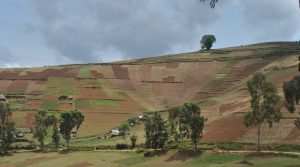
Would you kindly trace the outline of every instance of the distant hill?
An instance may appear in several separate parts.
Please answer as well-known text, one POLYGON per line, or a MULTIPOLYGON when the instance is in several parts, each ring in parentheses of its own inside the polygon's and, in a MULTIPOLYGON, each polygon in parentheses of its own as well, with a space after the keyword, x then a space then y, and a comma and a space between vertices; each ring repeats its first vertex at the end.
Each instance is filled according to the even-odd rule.
MULTIPOLYGON (((276 84, 281 95, 283 82, 298 74, 298 56, 300 56, 300 45, 294 42, 274 42, 220 49, 154 57, 135 60, 101 64, 85 64, 30 68, 0 69, 0 94, 6 95, 15 108, 14 117, 18 128, 29 128, 33 126, 34 115, 38 108, 43 108, 55 112, 76 108, 80 109, 84 114, 86 118, 77 135, 81 137, 105 133, 130 117, 139 115, 146 111, 157 110, 161 111, 188 101, 192 101, 198 103, 208 120, 205 130, 204 139, 218 141, 231 141, 252 142, 255 138, 255 129, 246 129, 242 123, 243 113, 249 109, 249 97, 245 83, 254 72, 263 71, 267 76, 268 80, 276 84), (59 98, 64 95, 70 98, 59 98)), ((300 131, 294 127, 292 118, 296 116, 288 113, 283 109, 285 118, 281 121, 280 128, 277 124, 271 129, 265 127, 262 133, 263 138, 267 137, 270 142, 295 143, 300 142, 300 131)))

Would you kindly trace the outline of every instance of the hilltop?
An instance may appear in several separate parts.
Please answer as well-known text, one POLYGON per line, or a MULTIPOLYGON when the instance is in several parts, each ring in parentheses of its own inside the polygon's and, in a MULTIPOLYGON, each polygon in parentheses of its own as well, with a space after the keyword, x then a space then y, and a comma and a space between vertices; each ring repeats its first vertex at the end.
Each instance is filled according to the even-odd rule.
MULTIPOLYGON (((245 84, 251 75, 258 71, 264 72, 269 80, 277 86, 280 94, 282 95, 282 84, 298 74, 298 58, 300 54, 300 47, 298 43, 292 42, 273 42, 245 46, 194 52, 110 63, 98 64, 79 64, 47 67, 27 68, 0 69, 0 94, 4 94, 12 104, 15 111, 13 116, 19 129, 25 130, 33 127, 33 121, 35 113, 40 107, 53 112, 59 112, 70 109, 77 108, 83 112, 86 118, 78 133, 78 137, 84 137, 102 134, 107 132, 129 118, 153 110, 163 111, 171 107, 190 101, 199 104, 208 121, 205 129, 204 140, 211 141, 229 141, 251 142, 255 141, 255 129, 246 129, 242 123, 243 113, 250 109, 249 96, 245 84)), ((289 114, 284 108, 284 117, 279 125, 275 125, 272 129, 265 127, 262 133, 263 139, 268 138, 269 142, 300 143, 300 131, 295 128, 292 119, 298 115, 289 114)))

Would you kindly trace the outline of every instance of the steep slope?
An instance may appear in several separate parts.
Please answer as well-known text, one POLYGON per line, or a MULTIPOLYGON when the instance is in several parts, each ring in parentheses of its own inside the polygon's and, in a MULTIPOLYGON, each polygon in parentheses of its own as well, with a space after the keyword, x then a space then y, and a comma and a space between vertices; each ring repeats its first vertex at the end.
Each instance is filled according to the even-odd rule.
MULTIPOLYGON (((205 140, 229 141, 249 141, 250 136, 254 134, 254 129, 246 129, 242 124, 243 113, 249 109, 249 96, 245 87, 245 83, 254 72, 264 71, 270 80, 276 84, 280 91, 283 82, 298 74, 297 67, 297 59, 300 54, 300 48, 297 43, 287 42, 280 43, 268 43, 214 50, 207 52, 196 52, 150 58, 106 64, 94 64, 16 69, 0 69, 0 93, 5 94, 16 110, 14 114, 18 128, 32 128, 34 114, 40 107, 55 112, 75 108, 80 109, 85 114, 86 119, 79 132, 78 137, 88 136, 106 132, 130 117, 139 115, 145 111, 154 110, 164 110, 187 101, 198 102, 208 120, 206 131, 204 136, 205 140), (62 95, 69 96, 69 100, 59 100, 62 95)), ((299 130, 295 130, 290 118, 283 121, 284 128, 279 128, 267 129, 263 133, 265 137, 273 137, 272 141, 295 142, 300 142, 299 130), (282 129, 283 132, 276 131, 282 129)), ((295 117, 289 114, 284 114, 290 117, 295 117)))

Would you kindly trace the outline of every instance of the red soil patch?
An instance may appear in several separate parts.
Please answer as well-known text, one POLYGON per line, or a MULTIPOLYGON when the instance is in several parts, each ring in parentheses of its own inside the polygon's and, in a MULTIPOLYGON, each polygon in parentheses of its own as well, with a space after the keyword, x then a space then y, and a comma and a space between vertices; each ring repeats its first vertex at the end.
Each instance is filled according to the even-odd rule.
POLYGON ((43 98, 45 100, 58 100, 59 99, 59 95, 55 94, 53 95, 44 95, 43 98))
POLYGON ((8 90, 7 89, 9 86, 13 81, 7 80, 0 80, 0 93, 4 93, 8 90))
POLYGON ((14 79, 19 78, 19 75, 21 71, 2 71, 0 74, 0 79, 14 79))
POLYGON ((29 82, 30 81, 22 80, 17 80, 13 82, 9 85, 9 86, 7 90, 8 92, 12 92, 25 93, 26 90, 28 86, 29 82))
POLYGON ((150 65, 141 65, 138 67, 138 71, 139 81, 146 81, 151 80, 151 70, 152 66, 150 65))
POLYGON ((107 94, 102 90, 104 89, 94 88, 80 88, 80 93, 79 98, 82 99, 104 99, 108 98, 107 94))
POLYGON ((179 64, 179 62, 173 62, 171 63, 167 63, 165 64, 166 68, 177 68, 179 64))
POLYGON ((30 128, 34 128, 35 124, 34 126, 35 122, 34 124, 35 120, 35 117, 36 113, 34 112, 29 112, 27 116, 26 123, 26 127, 30 128))
POLYGON ((161 96, 162 94, 162 84, 160 83, 152 83, 152 90, 154 95, 157 96, 161 96))
POLYGON ((228 142, 236 141, 237 140, 245 135, 247 131, 247 129, 243 123, 243 115, 233 114, 212 122, 207 125, 206 125, 205 129, 204 138, 202 138, 206 141, 228 142))
POLYGON ((99 71, 94 70, 90 70, 90 72, 92 75, 94 77, 98 79, 103 79, 104 77, 104 75, 103 74, 98 72, 99 71))
POLYGON ((72 110, 73 108, 73 104, 67 103, 60 103, 59 106, 59 110, 72 110))
POLYGON ((294 128, 293 128, 289 134, 284 140, 289 142, 290 143, 299 143, 300 139, 300 129, 296 127, 294 128))
POLYGON ((229 103, 225 104, 222 104, 219 109, 220 113, 228 112, 229 111, 233 111, 244 107, 250 102, 246 101, 241 101, 243 102, 238 101, 236 102, 229 103))
POLYGON ((164 78, 163 77, 162 82, 175 82, 175 76, 169 76, 164 78))
POLYGON ((124 68, 120 65, 112 65, 112 68, 114 72, 114 76, 115 74, 116 78, 121 79, 125 79, 129 80, 130 79, 129 77, 128 68, 124 68))
POLYGON ((28 100, 25 106, 26 109, 30 110, 35 109, 39 109, 41 106, 41 100, 28 100))
POLYGON ((113 89, 128 90, 135 90, 134 86, 131 80, 127 80, 113 79, 108 79, 109 84, 113 89))
POLYGON ((69 167, 90 167, 94 166, 94 165, 86 161, 84 162, 83 162, 72 165, 66 166, 69 167))
POLYGON ((26 91, 26 94, 43 94, 44 89, 45 91, 46 85, 46 81, 30 81, 30 82, 26 91))

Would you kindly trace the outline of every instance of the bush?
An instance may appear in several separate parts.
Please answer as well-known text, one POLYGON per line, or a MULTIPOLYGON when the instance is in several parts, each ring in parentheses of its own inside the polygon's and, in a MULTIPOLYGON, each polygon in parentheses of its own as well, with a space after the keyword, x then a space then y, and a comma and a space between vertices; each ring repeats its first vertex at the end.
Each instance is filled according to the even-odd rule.
POLYGON ((128 149, 128 145, 126 144, 116 144, 116 148, 117 150, 121 150, 128 149))

